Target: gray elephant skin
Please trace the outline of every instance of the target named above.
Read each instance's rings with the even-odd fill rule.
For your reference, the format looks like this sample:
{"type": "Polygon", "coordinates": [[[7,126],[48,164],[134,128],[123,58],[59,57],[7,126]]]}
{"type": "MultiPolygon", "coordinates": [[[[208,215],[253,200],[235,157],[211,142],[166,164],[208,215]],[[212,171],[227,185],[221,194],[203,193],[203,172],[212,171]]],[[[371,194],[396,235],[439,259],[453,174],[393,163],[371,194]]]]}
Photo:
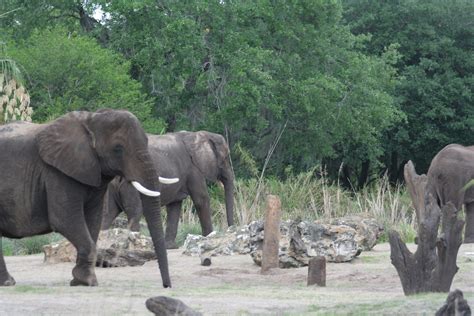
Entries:
{"type": "MultiPolygon", "coordinates": [[[[77,250],[77,262],[72,271],[73,278],[69,285],[98,285],[95,273],[96,243],[101,225],[104,198],[108,183],[116,176],[120,176],[129,181],[137,181],[150,190],[155,190],[158,186],[158,180],[147,149],[147,137],[137,118],[127,111],[109,110],[101,110],[94,113],[79,111],[69,113],[47,124],[37,124],[22,122],[14,122],[0,127],[0,167],[2,178],[0,185],[0,237],[19,238],[49,233],[55,231],[61,234],[71,242],[77,250]]],[[[162,224],[160,214],[160,201],[155,197],[142,195],[141,199],[157,256],[164,288],[171,286],[162,224]]],[[[0,246],[0,285],[14,285],[15,281],[7,270],[0,246]]]]}
{"type": "Polygon", "coordinates": [[[474,187],[472,186],[465,189],[466,185],[470,180],[474,179],[474,146],[470,146],[466,147],[458,144],[452,144],[445,147],[433,158],[427,174],[427,193],[431,193],[437,200],[439,205],[442,206],[451,201],[459,211],[465,205],[466,222],[464,239],[464,243],[474,243],[474,187]]]}
{"type": "MultiPolygon", "coordinates": [[[[224,184],[227,222],[229,226],[233,226],[233,201],[234,179],[230,162],[229,149],[222,135],[204,131],[197,132],[184,132],[170,133],[163,135],[149,135],[149,150],[156,169],[165,177],[179,177],[179,183],[163,186],[161,193],[161,203],[167,207],[166,243],[167,249],[178,248],[175,242],[182,203],[187,196],[191,196],[199,218],[203,236],[207,235],[213,231],[209,197],[206,181],[220,181],[224,184]]],[[[104,212],[103,230],[109,228],[119,213],[123,211],[127,214],[130,229],[136,231],[140,230],[139,221],[142,213],[142,209],[136,191],[132,189],[128,183],[118,178],[113,180],[109,186],[108,210],[104,212]]]]}

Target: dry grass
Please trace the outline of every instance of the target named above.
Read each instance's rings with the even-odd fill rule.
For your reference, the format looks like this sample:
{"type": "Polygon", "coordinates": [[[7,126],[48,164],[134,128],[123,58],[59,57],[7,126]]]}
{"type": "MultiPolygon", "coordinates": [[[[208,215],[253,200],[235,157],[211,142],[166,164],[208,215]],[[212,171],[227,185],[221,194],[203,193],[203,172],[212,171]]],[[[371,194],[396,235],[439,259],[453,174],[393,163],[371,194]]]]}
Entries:
{"type": "MultiPolygon", "coordinates": [[[[349,215],[362,215],[376,218],[387,230],[393,228],[399,231],[405,240],[412,241],[415,236],[414,224],[415,217],[409,196],[402,186],[393,187],[388,182],[387,177],[383,177],[368,187],[359,192],[345,190],[340,186],[331,182],[324,176],[316,178],[314,170],[292,176],[284,181],[270,178],[261,180],[253,179],[238,179],[235,183],[235,207],[234,218],[236,225],[243,225],[262,218],[265,210],[265,200],[268,193],[280,196],[282,204],[283,219],[300,219],[305,220],[328,219],[349,215]]],[[[214,185],[211,189],[211,206],[213,210],[213,221],[220,230],[226,229],[226,221],[223,188],[214,185]]],[[[183,224],[194,226],[199,224],[197,217],[193,212],[192,203],[188,200],[185,204],[182,220],[183,224]]]]}

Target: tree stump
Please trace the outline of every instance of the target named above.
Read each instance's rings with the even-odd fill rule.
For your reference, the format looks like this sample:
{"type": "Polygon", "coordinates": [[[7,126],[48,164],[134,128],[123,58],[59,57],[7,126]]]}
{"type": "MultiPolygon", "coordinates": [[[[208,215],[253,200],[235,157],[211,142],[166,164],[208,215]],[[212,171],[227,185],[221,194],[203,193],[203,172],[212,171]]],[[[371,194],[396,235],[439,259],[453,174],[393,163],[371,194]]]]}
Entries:
{"type": "Polygon", "coordinates": [[[264,237],[262,249],[262,259],[261,272],[264,273],[268,272],[270,269],[279,267],[279,252],[280,230],[281,203],[278,196],[268,195],[267,198],[267,203],[264,226],[264,237]]]}
{"type": "MultiPolygon", "coordinates": [[[[462,243],[462,230],[465,222],[458,218],[458,212],[452,203],[448,203],[440,209],[433,196],[429,194],[424,200],[427,204],[417,212],[418,226],[418,246],[416,251],[413,255],[405,245],[396,231],[389,231],[389,239],[391,250],[391,260],[397,271],[400,278],[405,295],[423,292],[448,292],[458,268],[456,264],[457,253],[462,243]],[[438,238],[438,228],[441,221],[441,233],[438,238]]],[[[418,194],[426,194],[423,186],[427,184],[419,181],[410,192],[415,193],[412,197],[414,204],[421,205],[422,198],[418,194]]],[[[415,179],[416,173],[410,161],[405,167],[405,176],[415,179]]],[[[409,178],[406,183],[411,182],[409,178]]]]}
{"type": "Polygon", "coordinates": [[[324,256],[318,256],[309,260],[308,267],[308,277],[307,284],[308,286],[316,284],[323,287],[326,286],[326,260],[324,256]]]}
{"type": "Polygon", "coordinates": [[[423,211],[425,207],[425,194],[427,181],[427,177],[425,174],[419,175],[416,172],[412,161],[408,161],[404,167],[404,177],[406,185],[412,201],[413,206],[416,212],[416,216],[419,224],[423,219],[423,211]]]}
{"type": "Polygon", "coordinates": [[[466,300],[464,299],[462,291],[458,290],[453,290],[455,291],[450,292],[448,296],[445,304],[436,312],[435,316],[470,316],[471,312],[470,308],[466,300]]]}
{"type": "Polygon", "coordinates": [[[164,296],[158,296],[147,299],[146,304],[147,309],[154,313],[155,315],[160,316],[176,315],[185,316],[202,316],[202,314],[195,311],[181,301],[179,300],[164,296]]]}

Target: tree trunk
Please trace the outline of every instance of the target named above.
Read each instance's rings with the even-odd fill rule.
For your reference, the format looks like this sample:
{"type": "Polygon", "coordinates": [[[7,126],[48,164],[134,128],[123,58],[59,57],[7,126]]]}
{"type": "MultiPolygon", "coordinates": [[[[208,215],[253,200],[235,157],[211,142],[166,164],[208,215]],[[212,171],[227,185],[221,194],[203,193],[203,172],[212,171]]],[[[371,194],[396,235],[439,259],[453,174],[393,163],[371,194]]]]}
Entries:
{"type": "Polygon", "coordinates": [[[425,188],[427,184],[424,180],[425,176],[418,176],[410,160],[405,167],[405,177],[416,211],[418,223],[418,247],[414,255],[410,252],[396,231],[389,231],[389,239],[391,250],[391,260],[397,271],[400,278],[405,295],[426,292],[448,292],[458,268],[456,264],[457,253],[462,242],[462,230],[464,223],[458,216],[458,212],[452,203],[448,203],[440,209],[434,197],[429,193],[425,200],[425,188]],[[441,220],[441,234],[438,239],[438,228],[441,220]]]}

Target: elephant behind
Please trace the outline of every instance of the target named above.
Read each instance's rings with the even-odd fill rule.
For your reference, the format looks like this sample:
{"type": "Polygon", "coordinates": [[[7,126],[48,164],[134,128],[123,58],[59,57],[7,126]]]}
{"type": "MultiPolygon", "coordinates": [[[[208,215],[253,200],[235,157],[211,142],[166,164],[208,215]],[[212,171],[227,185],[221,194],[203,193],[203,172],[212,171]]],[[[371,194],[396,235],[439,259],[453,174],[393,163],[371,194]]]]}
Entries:
{"type": "MultiPolygon", "coordinates": [[[[145,195],[136,194],[143,204],[145,217],[152,237],[164,287],[171,287],[163,229],[161,221],[159,200],[155,198],[158,181],[148,150],[148,139],[137,118],[128,111],[101,110],[94,113],[80,111],[69,113],[47,124],[39,124],[14,122],[0,127],[0,237],[19,238],[49,233],[53,231],[59,232],[73,244],[77,251],[77,262],[72,271],[73,279],[70,285],[98,285],[95,273],[96,244],[101,225],[104,198],[108,184],[115,176],[122,176],[125,181],[130,182],[145,195]]],[[[0,286],[14,285],[15,281],[7,270],[0,246],[0,286]]]]}
{"type": "Polygon", "coordinates": [[[451,201],[459,211],[465,205],[466,222],[464,240],[465,243],[474,243],[474,187],[464,189],[467,183],[474,178],[474,146],[470,146],[466,147],[458,144],[452,144],[445,147],[433,158],[427,174],[427,193],[431,193],[437,200],[439,205],[442,206],[451,201]]]}
{"type": "MultiPolygon", "coordinates": [[[[229,226],[233,226],[233,199],[234,179],[230,161],[229,149],[222,135],[204,131],[197,132],[184,132],[170,133],[163,135],[149,135],[149,150],[156,168],[164,177],[177,177],[181,180],[177,183],[165,186],[161,191],[161,202],[167,207],[166,244],[168,249],[178,248],[175,242],[182,203],[182,201],[190,195],[199,216],[203,236],[213,231],[209,197],[206,181],[220,181],[224,184],[227,221],[229,226]]],[[[102,229],[107,229],[120,212],[124,211],[128,216],[130,230],[139,230],[139,222],[142,212],[140,202],[135,191],[131,189],[130,185],[117,178],[109,186],[109,206],[105,213],[102,229]]]]}

